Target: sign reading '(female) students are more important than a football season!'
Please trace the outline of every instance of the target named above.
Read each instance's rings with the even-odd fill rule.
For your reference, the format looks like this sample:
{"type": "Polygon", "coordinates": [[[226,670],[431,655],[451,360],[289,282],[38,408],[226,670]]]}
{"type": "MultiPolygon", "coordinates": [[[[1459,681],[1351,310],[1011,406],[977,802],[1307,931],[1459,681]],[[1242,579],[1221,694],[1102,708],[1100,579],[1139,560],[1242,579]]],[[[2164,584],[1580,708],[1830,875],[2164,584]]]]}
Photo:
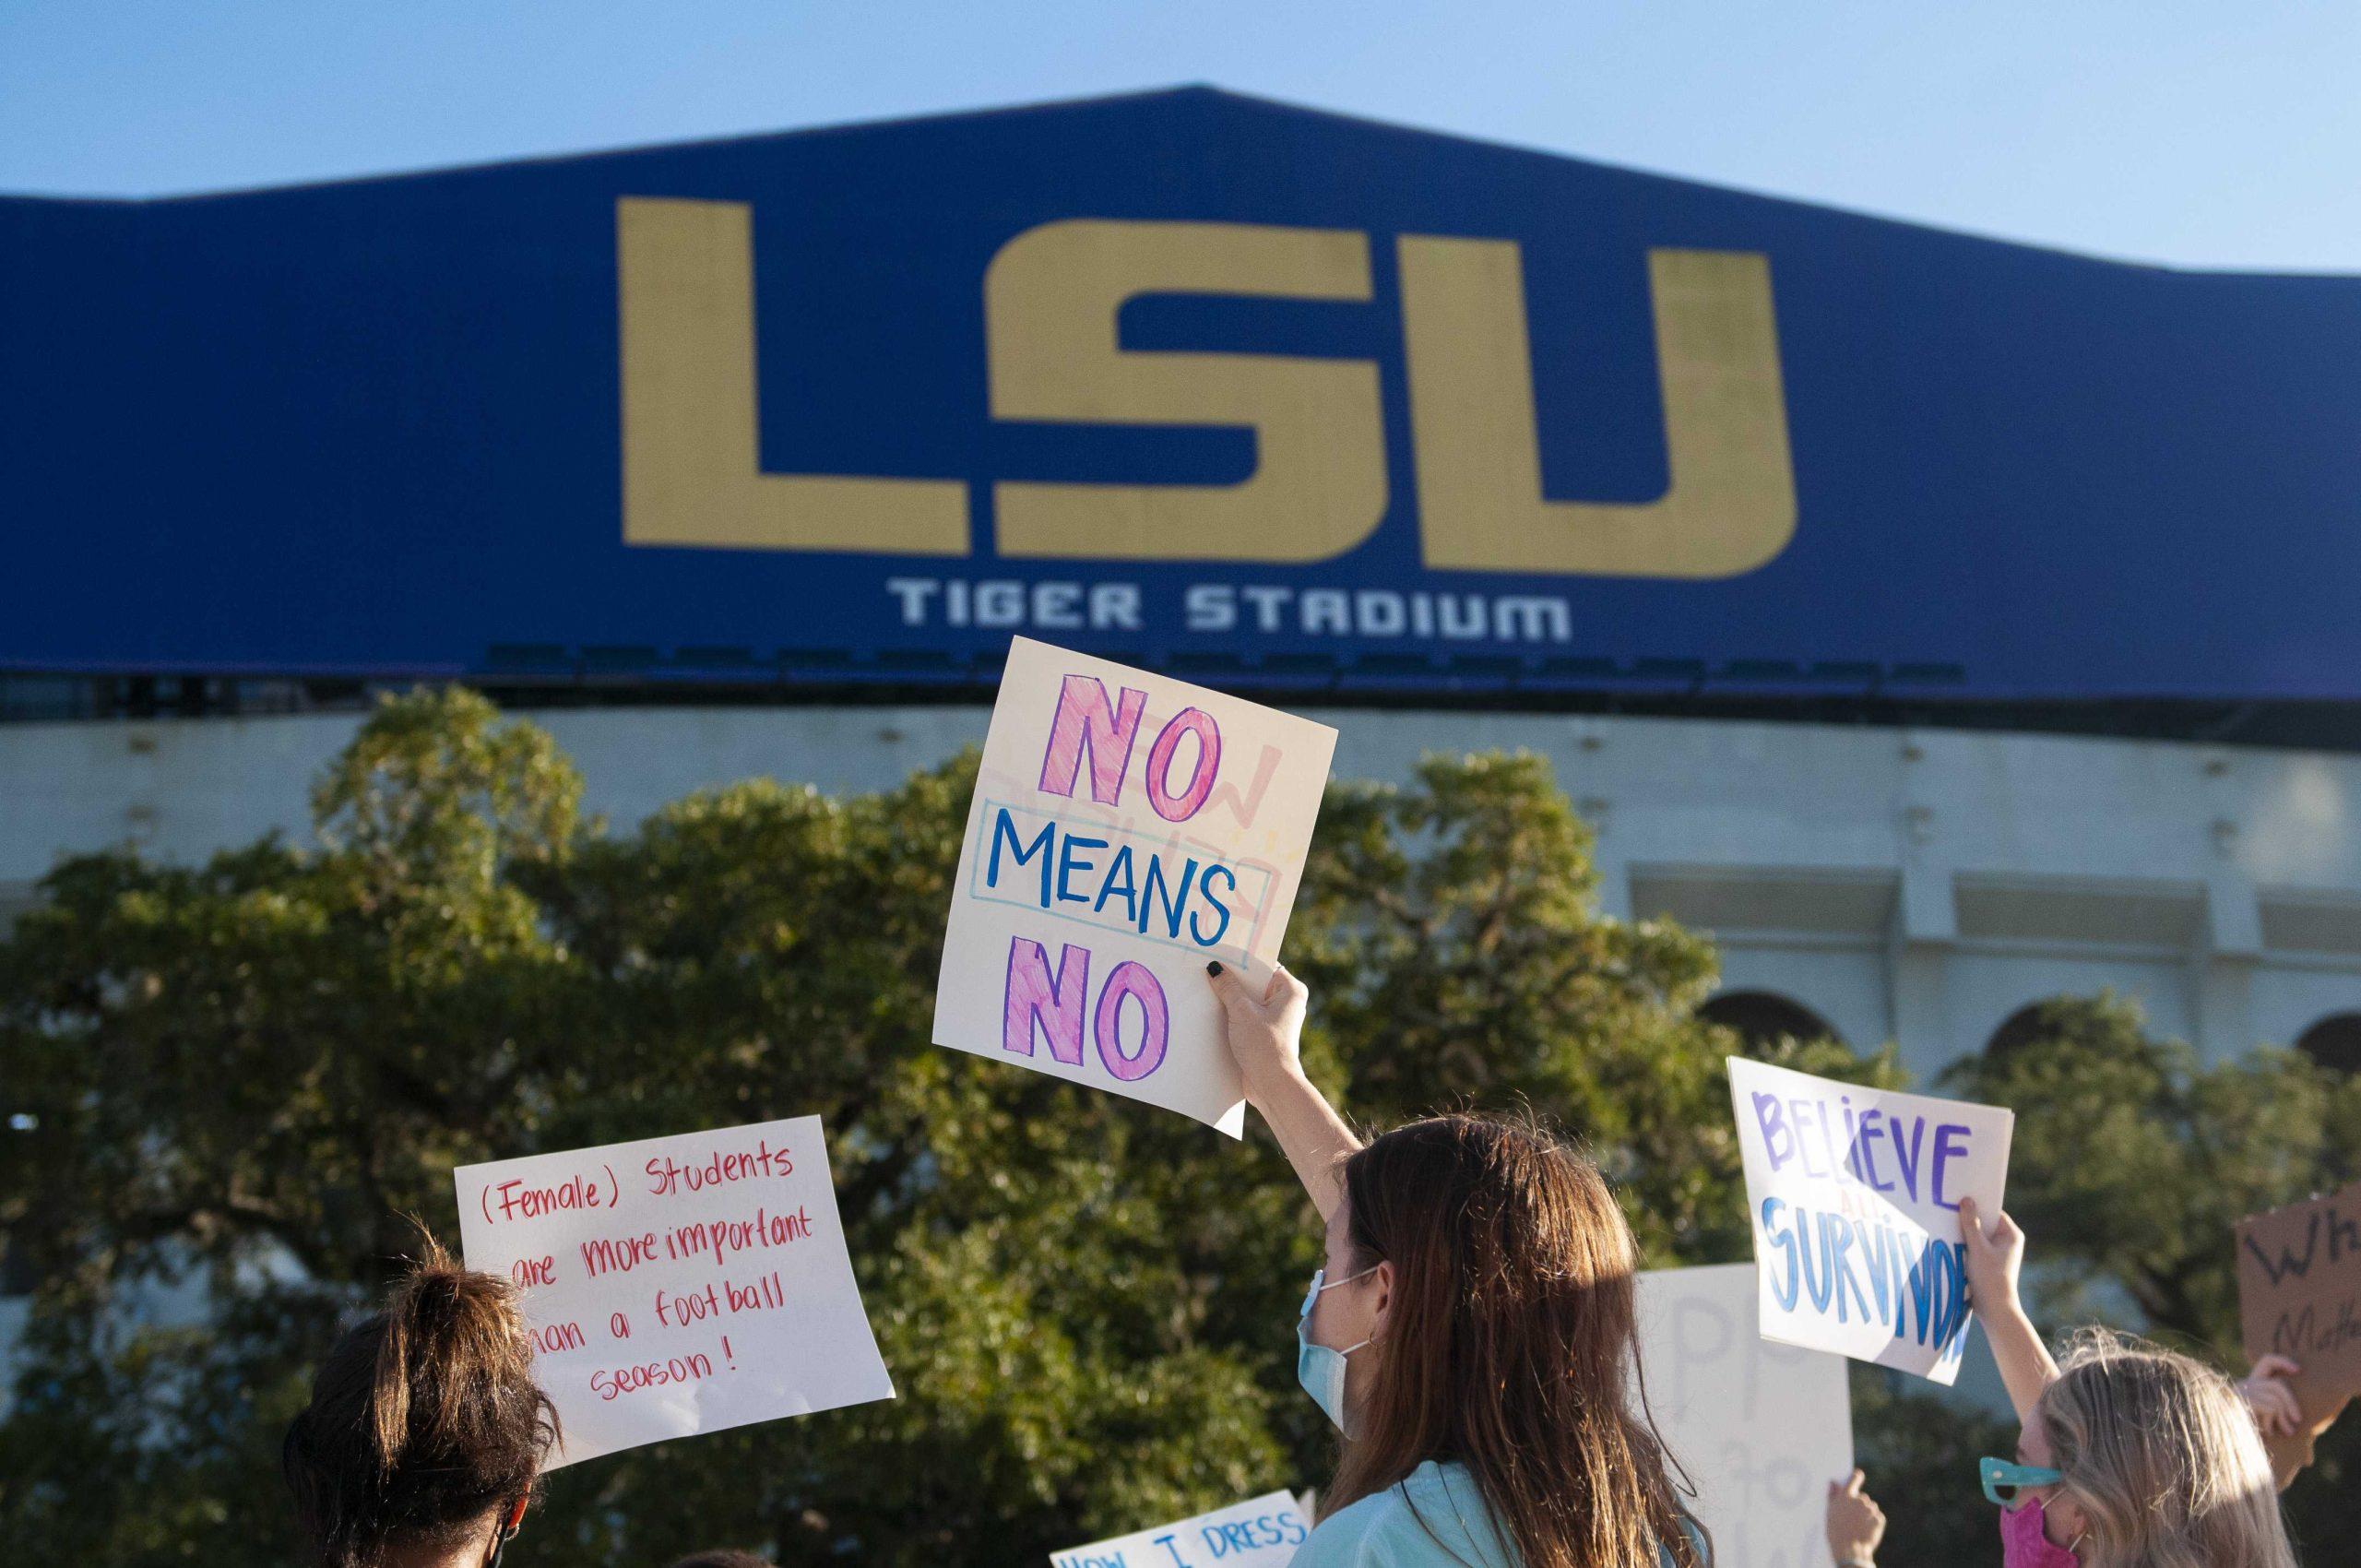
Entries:
{"type": "Polygon", "coordinates": [[[1235,967],[1252,987],[1265,983],[1276,960],[1327,778],[1336,733],[1328,727],[1181,682],[1019,637],[1012,642],[980,766],[948,920],[932,1033],[934,1041],[1174,1110],[1239,1136],[1244,1117],[1241,1084],[1219,1036],[1216,1006],[1204,974],[1209,960],[1235,967]]]}
{"type": "Polygon", "coordinates": [[[546,1463],[551,1468],[640,1444],[895,1396],[864,1312],[836,1204],[820,1118],[808,1117],[465,1166],[454,1171],[466,1265],[519,1282],[537,1348],[536,1375],[558,1408],[563,1445],[546,1463]]]}

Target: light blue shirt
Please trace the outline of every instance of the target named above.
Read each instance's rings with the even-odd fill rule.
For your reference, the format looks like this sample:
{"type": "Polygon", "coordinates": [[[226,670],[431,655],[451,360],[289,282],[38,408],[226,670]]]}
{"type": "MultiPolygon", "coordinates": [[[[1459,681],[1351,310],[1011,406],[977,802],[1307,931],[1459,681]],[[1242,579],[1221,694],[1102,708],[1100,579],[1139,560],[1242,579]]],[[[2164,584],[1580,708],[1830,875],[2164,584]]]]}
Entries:
{"type": "MultiPolygon", "coordinates": [[[[1497,1526],[1474,1479],[1461,1463],[1430,1461],[1423,1463],[1394,1487],[1358,1500],[1321,1523],[1291,1561],[1291,1568],[1518,1568],[1514,1549],[1497,1526]]],[[[1660,1548],[1660,1562],[1669,1568],[1671,1555],[1660,1548]]]]}

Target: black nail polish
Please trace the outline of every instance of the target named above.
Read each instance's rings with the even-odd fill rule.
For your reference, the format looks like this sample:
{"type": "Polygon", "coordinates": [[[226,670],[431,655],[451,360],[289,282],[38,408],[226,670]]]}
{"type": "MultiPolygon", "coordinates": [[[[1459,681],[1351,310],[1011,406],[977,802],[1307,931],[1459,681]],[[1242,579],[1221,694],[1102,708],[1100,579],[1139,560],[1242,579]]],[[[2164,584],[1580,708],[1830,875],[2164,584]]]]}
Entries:
{"type": "Polygon", "coordinates": [[[1223,972],[1222,965],[1216,960],[1207,962],[1206,971],[1209,975],[1217,976],[1223,972]]]}

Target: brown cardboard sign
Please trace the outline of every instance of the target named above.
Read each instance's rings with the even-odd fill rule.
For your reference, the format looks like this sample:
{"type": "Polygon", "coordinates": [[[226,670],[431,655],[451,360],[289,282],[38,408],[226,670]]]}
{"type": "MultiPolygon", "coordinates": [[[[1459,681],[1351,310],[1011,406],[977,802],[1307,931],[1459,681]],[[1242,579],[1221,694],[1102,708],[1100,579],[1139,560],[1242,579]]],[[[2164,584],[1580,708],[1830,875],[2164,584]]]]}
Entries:
{"type": "MultiPolygon", "coordinates": [[[[2293,1360],[2302,1371],[2289,1381],[2308,1425],[2326,1420],[2361,1390],[2361,1182],[2335,1194],[2248,1217],[2236,1225],[2236,1241],[2244,1347],[2250,1362],[2273,1353],[2293,1360]]],[[[2282,1443],[2273,1443],[2273,1458],[2280,1459],[2282,1443]]]]}

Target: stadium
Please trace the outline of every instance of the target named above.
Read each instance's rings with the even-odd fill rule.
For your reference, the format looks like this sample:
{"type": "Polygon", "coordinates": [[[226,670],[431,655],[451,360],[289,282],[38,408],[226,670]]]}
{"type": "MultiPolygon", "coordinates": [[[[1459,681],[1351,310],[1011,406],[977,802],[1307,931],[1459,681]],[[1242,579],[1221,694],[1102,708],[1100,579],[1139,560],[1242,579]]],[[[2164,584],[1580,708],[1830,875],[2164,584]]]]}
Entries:
{"type": "Polygon", "coordinates": [[[2113,989],[2213,1059],[2268,1041],[2361,1063],[2361,651],[2347,595],[2361,568],[2361,281],[2199,273],[2055,253],[1192,88],[1118,98],[314,185],[148,201],[0,200],[0,440],[11,571],[0,594],[0,911],[23,909],[57,856],[125,843],[181,861],[306,823],[306,789],[383,688],[464,681],[542,720],[586,772],[591,809],[626,822],[690,790],[763,773],[843,791],[880,788],[980,738],[1008,637],[1030,635],[1291,707],[1339,728],[1338,777],[1401,778],[1425,752],[1522,747],[1544,755],[1596,833],[1605,907],[1711,932],[1724,956],[1716,1016],[1745,1031],[1894,1043],[1918,1074],[1985,1048],[2045,997],[2113,989]]]}

